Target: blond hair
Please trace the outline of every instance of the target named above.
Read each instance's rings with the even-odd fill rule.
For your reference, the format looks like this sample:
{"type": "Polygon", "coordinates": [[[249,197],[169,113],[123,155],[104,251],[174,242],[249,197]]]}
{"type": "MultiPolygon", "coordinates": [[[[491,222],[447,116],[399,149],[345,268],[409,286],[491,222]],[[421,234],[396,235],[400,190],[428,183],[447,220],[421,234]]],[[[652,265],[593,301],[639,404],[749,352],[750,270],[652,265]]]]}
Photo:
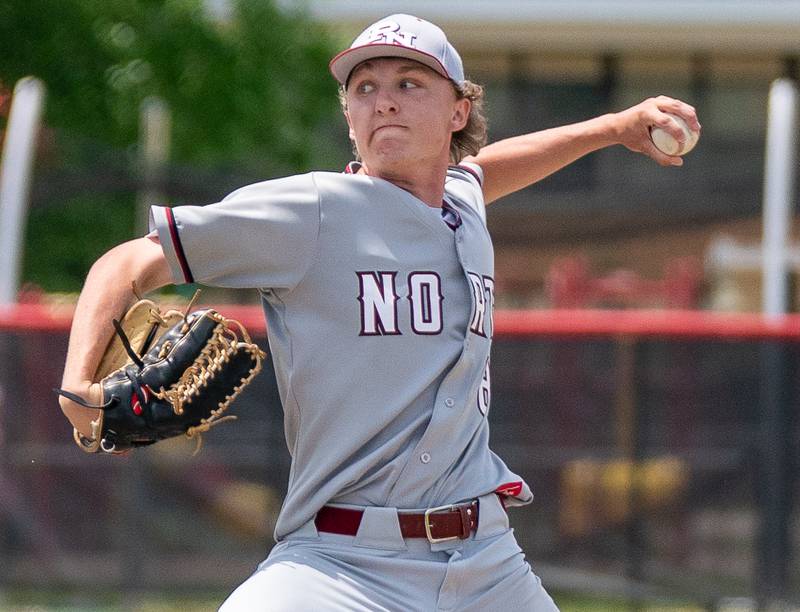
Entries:
{"type": "Polygon", "coordinates": [[[453,85],[458,99],[470,99],[471,107],[467,123],[463,129],[453,133],[450,148],[450,159],[452,163],[457,164],[465,157],[471,155],[476,155],[486,143],[488,130],[486,118],[484,114],[484,91],[481,85],[466,80],[459,86],[453,85]]]}

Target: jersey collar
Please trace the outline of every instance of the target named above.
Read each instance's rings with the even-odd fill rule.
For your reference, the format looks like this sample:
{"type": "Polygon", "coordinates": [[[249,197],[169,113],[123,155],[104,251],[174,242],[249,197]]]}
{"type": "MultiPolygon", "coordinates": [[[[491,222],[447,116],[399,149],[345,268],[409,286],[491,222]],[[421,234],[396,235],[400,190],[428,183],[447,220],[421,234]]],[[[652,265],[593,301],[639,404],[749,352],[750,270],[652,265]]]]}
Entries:
{"type": "MultiPolygon", "coordinates": [[[[461,225],[462,221],[460,214],[456,209],[445,200],[443,200],[441,213],[444,221],[452,230],[456,230],[461,225]]],[[[346,166],[344,170],[344,174],[357,174],[362,166],[361,162],[355,161],[351,161],[346,166]]]]}

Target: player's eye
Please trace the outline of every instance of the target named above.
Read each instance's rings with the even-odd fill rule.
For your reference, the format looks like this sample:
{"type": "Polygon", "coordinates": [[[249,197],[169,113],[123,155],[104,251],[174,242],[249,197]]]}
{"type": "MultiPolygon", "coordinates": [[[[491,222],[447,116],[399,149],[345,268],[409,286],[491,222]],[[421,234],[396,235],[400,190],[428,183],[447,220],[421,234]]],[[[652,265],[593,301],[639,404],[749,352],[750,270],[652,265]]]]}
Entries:
{"type": "Polygon", "coordinates": [[[375,88],[371,82],[367,81],[362,81],[356,85],[356,92],[360,94],[367,94],[372,92],[375,88]]]}
{"type": "Polygon", "coordinates": [[[418,87],[417,83],[414,82],[410,80],[405,79],[400,82],[400,88],[403,89],[411,89],[416,88],[418,87]]]}

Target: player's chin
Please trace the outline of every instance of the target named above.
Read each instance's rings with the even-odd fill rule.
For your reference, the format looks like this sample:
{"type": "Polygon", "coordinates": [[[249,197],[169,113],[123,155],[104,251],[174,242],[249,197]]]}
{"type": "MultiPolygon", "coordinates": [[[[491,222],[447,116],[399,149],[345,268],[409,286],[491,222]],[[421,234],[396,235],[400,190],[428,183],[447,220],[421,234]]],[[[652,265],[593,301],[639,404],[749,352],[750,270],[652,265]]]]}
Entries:
{"type": "Polygon", "coordinates": [[[411,144],[405,134],[397,130],[384,129],[374,134],[370,143],[370,147],[376,155],[387,157],[393,157],[408,154],[408,150],[412,148],[411,144]]]}
{"type": "Polygon", "coordinates": [[[403,166],[419,158],[413,150],[404,143],[400,142],[387,140],[375,147],[371,153],[372,163],[366,161],[369,168],[403,166]]]}

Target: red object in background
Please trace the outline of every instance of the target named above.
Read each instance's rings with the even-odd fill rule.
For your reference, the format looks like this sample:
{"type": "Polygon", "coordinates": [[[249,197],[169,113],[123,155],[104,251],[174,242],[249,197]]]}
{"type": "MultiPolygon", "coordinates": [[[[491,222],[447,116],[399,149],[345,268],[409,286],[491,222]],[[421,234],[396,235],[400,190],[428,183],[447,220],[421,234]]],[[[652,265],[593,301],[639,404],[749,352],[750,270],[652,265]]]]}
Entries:
{"type": "MultiPolygon", "coordinates": [[[[794,313],[771,319],[757,313],[727,313],[697,310],[617,309],[550,309],[546,310],[496,310],[494,316],[494,336],[588,337],[597,336],[629,336],[679,338],[712,338],[731,340],[760,338],[800,341],[800,314],[794,313]]],[[[0,332],[69,332],[74,305],[39,304],[0,305],[0,332]]],[[[254,336],[264,337],[266,329],[263,312],[259,306],[222,304],[202,306],[213,307],[225,316],[238,321],[254,336]]]]}
{"type": "Polygon", "coordinates": [[[7,117],[10,111],[10,104],[12,96],[12,92],[6,88],[0,80],[0,117],[7,117]]]}
{"type": "Polygon", "coordinates": [[[39,304],[45,301],[46,294],[38,285],[31,283],[26,283],[19,289],[17,297],[18,303],[25,304],[39,304]]]}
{"type": "Polygon", "coordinates": [[[553,308],[587,308],[601,306],[630,307],[657,307],[673,309],[693,309],[698,307],[702,275],[700,264],[692,258],[677,258],[668,262],[662,279],[654,280],[646,279],[631,270],[617,270],[605,276],[592,277],[586,258],[581,257],[558,259],[551,267],[546,278],[546,292],[553,308]]]}

